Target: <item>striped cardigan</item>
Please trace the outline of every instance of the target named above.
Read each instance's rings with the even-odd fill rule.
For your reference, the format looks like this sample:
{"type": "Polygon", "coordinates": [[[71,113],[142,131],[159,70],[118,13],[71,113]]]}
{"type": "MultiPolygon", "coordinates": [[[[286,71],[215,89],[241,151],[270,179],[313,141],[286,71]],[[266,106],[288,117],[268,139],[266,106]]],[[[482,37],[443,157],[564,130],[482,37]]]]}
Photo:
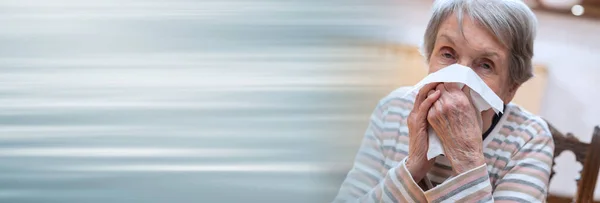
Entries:
{"type": "Polygon", "coordinates": [[[452,169],[448,160],[444,157],[437,157],[432,169],[428,172],[427,177],[434,187],[424,192],[412,178],[405,165],[409,141],[406,119],[412,108],[415,95],[401,98],[411,87],[404,87],[396,90],[381,100],[371,116],[369,125],[355,159],[353,167],[347,175],[334,202],[545,202],[553,157],[554,143],[546,123],[541,118],[530,113],[511,103],[507,105],[499,122],[483,142],[486,164],[452,177],[452,169]]]}

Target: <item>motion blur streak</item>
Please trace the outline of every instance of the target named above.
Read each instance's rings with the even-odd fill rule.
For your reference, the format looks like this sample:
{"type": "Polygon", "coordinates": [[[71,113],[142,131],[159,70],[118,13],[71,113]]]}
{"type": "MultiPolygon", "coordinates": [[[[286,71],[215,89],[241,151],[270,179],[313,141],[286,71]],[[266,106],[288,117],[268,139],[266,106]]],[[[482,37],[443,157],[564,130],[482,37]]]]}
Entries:
{"type": "Polygon", "coordinates": [[[391,1],[315,0],[289,1],[269,0],[211,1],[189,0],[0,0],[0,135],[0,202],[75,202],[79,203],[94,202],[324,202],[332,200],[355,152],[356,140],[365,129],[369,113],[376,104],[375,100],[389,90],[380,87],[391,82],[379,80],[379,74],[388,74],[390,66],[378,65],[383,59],[371,43],[386,38],[382,34],[395,23],[388,15],[394,6],[391,1]]]}
{"type": "Polygon", "coordinates": [[[306,172],[317,171],[318,167],[302,164],[279,164],[241,165],[170,165],[166,166],[156,165],[136,165],[114,166],[87,166],[81,167],[57,168],[57,170],[74,171],[104,171],[127,172],[306,172]]]}
{"type": "Polygon", "coordinates": [[[184,156],[197,157],[201,156],[206,157],[213,157],[224,156],[228,157],[235,156],[257,156],[278,153],[283,154],[287,152],[280,150],[253,150],[231,149],[164,149],[158,148],[154,149],[150,148],[143,149],[129,148],[99,148],[101,149],[93,148],[24,148],[10,149],[0,149],[0,157],[7,156],[23,156],[46,157],[171,157],[184,156]]]}

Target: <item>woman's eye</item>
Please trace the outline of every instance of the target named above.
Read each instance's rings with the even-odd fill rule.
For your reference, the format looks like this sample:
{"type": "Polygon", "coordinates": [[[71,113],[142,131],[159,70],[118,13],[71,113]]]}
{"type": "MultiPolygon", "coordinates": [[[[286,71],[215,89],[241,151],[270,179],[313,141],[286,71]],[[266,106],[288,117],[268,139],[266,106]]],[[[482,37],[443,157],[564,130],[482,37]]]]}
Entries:
{"type": "Polygon", "coordinates": [[[448,47],[442,47],[439,51],[439,57],[440,63],[449,64],[456,63],[457,58],[458,58],[453,49],[452,49],[448,47]]]}
{"type": "Polygon", "coordinates": [[[485,69],[490,69],[493,67],[491,65],[487,63],[483,63],[482,65],[481,63],[481,67],[485,69]]]}
{"type": "Polygon", "coordinates": [[[454,58],[452,54],[448,53],[444,53],[441,55],[445,58],[452,59],[454,58]]]}
{"type": "Polygon", "coordinates": [[[494,63],[489,60],[484,60],[479,63],[479,67],[485,70],[493,70],[494,68],[494,63]]]}

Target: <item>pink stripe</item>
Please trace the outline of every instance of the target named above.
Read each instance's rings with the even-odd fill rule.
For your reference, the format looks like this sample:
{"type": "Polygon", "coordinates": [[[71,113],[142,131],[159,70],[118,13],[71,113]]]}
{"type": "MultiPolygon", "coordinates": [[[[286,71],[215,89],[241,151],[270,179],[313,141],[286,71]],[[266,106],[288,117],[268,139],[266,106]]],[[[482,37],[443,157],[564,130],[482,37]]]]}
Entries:
{"type": "MultiPolygon", "coordinates": [[[[390,140],[394,141],[395,144],[401,143],[405,143],[404,142],[400,142],[396,141],[398,137],[403,137],[405,136],[400,136],[397,131],[392,132],[388,131],[381,133],[381,141],[386,140],[390,141],[390,140]]],[[[408,143],[407,141],[406,143],[408,143]]]]}
{"type": "Polygon", "coordinates": [[[512,158],[517,159],[531,158],[536,159],[545,163],[552,163],[552,158],[547,155],[540,152],[521,152],[516,156],[512,158]]]}
{"type": "Polygon", "coordinates": [[[389,106],[395,106],[400,107],[406,109],[412,109],[413,105],[413,103],[412,102],[408,102],[405,100],[401,100],[398,99],[394,100],[390,100],[388,103],[389,106]]]}
{"type": "MultiPolygon", "coordinates": [[[[464,185],[474,181],[479,178],[488,176],[487,170],[483,169],[485,170],[478,170],[467,174],[463,174],[451,182],[452,184],[451,186],[440,188],[437,190],[439,188],[435,188],[427,192],[430,197],[429,199],[437,199],[449,192],[453,191],[458,188],[464,185]],[[465,179],[460,180],[463,176],[468,176],[464,178],[465,179]],[[431,192],[433,193],[428,193],[431,192]]],[[[447,184],[443,184],[444,186],[447,184]]]]}
{"type": "Polygon", "coordinates": [[[410,140],[409,136],[398,136],[400,137],[396,137],[396,138],[399,144],[400,143],[405,143],[407,146],[410,140]]]}
{"type": "Polygon", "coordinates": [[[516,183],[509,182],[505,182],[497,186],[496,189],[498,191],[512,191],[525,193],[530,195],[534,197],[536,197],[540,195],[542,191],[540,191],[534,188],[527,185],[520,184],[516,183]]]}
{"type": "Polygon", "coordinates": [[[459,200],[459,202],[476,202],[481,200],[489,195],[491,195],[490,191],[480,190],[474,194],[471,194],[471,195],[459,200]]]}
{"type": "Polygon", "coordinates": [[[549,176],[545,173],[539,170],[528,167],[518,166],[513,169],[514,170],[519,172],[515,174],[521,174],[526,175],[533,178],[538,178],[536,179],[543,178],[539,180],[544,182],[548,181],[549,176]]]}
{"type": "Polygon", "coordinates": [[[385,117],[384,121],[387,122],[405,122],[406,120],[406,119],[399,115],[395,114],[389,114],[385,117]]]}
{"type": "MultiPolygon", "coordinates": [[[[399,181],[401,181],[409,188],[404,188],[413,196],[417,198],[417,201],[422,201],[424,200],[419,197],[423,197],[422,192],[418,185],[415,185],[412,178],[409,174],[405,169],[403,164],[401,164],[398,168],[399,181]]],[[[402,187],[401,185],[398,187],[402,187]]]]}
{"type": "Polygon", "coordinates": [[[392,181],[390,178],[386,178],[384,181],[384,187],[388,188],[388,192],[389,190],[391,194],[392,192],[393,198],[395,198],[397,200],[405,200],[409,198],[405,198],[400,192],[399,188],[397,188],[395,184],[394,185],[392,181]]]}

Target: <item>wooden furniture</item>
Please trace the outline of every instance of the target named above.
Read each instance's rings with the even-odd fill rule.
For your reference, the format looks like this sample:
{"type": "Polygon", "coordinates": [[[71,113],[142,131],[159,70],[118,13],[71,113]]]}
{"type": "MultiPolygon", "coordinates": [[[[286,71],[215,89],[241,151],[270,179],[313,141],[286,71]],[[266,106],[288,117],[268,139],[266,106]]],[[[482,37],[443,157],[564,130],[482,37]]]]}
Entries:
{"type": "MultiPolygon", "coordinates": [[[[558,131],[555,127],[550,124],[548,124],[555,143],[554,158],[566,150],[571,151],[575,154],[576,160],[584,165],[578,180],[578,186],[576,194],[574,198],[574,202],[579,203],[586,203],[593,202],[593,197],[599,171],[600,167],[600,127],[596,126],[593,133],[591,143],[584,143],[579,140],[571,133],[564,134],[558,131]]],[[[550,196],[548,198],[548,202],[564,202],[569,199],[551,196],[550,196]]],[[[550,177],[552,179],[554,172],[554,165],[553,165],[550,177]]]]}
{"type": "MultiPolygon", "coordinates": [[[[600,0],[583,0],[579,3],[573,0],[573,4],[579,4],[585,9],[581,17],[589,18],[594,19],[600,19],[600,0]]],[[[536,2],[532,5],[534,10],[558,14],[575,17],[571,10],[571,7],[562,9],[549,7],[549,6],[545,4],[545,0],[532,0],[532,2],[536,2]]]]}

